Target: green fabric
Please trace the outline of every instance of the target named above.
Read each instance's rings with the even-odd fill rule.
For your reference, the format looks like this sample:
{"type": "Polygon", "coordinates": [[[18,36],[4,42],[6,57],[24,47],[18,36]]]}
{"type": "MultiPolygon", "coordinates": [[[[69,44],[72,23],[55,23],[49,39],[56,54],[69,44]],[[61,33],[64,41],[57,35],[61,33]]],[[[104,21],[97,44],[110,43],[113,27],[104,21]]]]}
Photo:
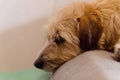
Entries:
{"type": "Polygon", "coordinates": [[[38,69],[32,68],[34,69],[25,70],[13,72],[1,72],[0,75],[0,80],[48,80],[49,76],[49,73],[38,69]]]}

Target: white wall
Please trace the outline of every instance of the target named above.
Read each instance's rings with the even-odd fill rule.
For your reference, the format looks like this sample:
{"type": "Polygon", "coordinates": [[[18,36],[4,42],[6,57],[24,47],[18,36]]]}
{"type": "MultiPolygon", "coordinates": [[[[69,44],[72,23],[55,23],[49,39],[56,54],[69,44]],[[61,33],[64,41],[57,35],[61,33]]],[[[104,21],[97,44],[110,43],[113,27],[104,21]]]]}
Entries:
{"type": "Polygon", "coordinates": [[[41,48],[45,41],[45,27],[43,27],[47,22],[48,17],[51,15],[52,11],[52,1],[48,0],[0,0],[0,72],[7,71],[11,71],[15,70],[28,68],[33,66],[33,62],[36,55],[41,48]]]}
{"type": "MultiPolygon", "coordinates": [[[[31,68],[33,65],[34,60],[37,54],[42,47],[45,43],[46,39],[46,31],[47,27],[43,26],[44,25],[47,23],[47,19],[54,13],[60,9],[62,7],[74,1],[85,1],[83,0],[0,0],[0,72],[17,70],[20,69],[31,68]]],[[[87,1],[89,0],[85,0],[87,1]]]]}
{"type": "Polygon", "coordinates": [[[54,9],[55,13],[57,11],[66,5],[70,4],[74,2],[90,2],[94,0],[53,0],[55,1],[54,4],[55,2],[54,7],[55,5],[54,9]]]}

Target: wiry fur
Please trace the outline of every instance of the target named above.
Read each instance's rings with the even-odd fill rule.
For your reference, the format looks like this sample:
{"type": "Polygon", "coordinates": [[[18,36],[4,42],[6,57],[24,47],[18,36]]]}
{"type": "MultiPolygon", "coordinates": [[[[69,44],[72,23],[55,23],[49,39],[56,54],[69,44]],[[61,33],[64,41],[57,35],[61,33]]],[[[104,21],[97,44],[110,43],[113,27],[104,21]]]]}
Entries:
{"type": "Polygon", "coordinates": [[[71,4],[65,7],[58,12],[52,19],[49,26],[50,26],[48,37],[49,42],[51,42],[49,46],[44,50],[41,56],[36,60],[35,64],[41,64],[41,61],[44,62],[44,63],[41,68],[49,71],[53,71],[59,67],[61,65],[73,58],[85,51],[95,49],[101,49],[111,51],[113,51],[115,45],[115,54],[114,58],[116,59],[120,59],[119,48],[120,50],[120,0],[97,0],[97,1],[90,3],[81,3],[79,2],[71,4]],[[56,38],[58,38],[60,37],[64,38],[65,41],[58,43],[55,42],[56,38]]]}

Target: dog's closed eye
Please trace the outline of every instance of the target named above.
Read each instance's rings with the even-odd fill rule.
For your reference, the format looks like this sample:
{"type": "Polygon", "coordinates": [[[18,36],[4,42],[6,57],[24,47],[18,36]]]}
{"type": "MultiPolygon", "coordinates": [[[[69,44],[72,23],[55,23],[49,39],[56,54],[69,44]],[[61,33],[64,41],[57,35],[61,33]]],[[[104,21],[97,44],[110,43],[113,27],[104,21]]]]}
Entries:
{"type": "Polygon", "coordinates": [[[55,38],[55,41],[57,44],[62,43],[66,40],[60,36],[59,36],[55,38]]]}

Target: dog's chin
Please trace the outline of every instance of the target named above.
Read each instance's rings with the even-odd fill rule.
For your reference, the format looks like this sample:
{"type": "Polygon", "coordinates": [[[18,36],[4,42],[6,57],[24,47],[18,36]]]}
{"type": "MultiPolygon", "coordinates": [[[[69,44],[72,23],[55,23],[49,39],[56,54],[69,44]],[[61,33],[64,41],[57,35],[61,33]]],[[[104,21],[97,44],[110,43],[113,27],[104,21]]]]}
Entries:
{"type": "Polygon", "coordinates": [[[40,68],[40,69],[47,72],[54,72],[59,68],[55,68],[47,66],[48,67],[44,66],[46,67],[40,68]]]}

